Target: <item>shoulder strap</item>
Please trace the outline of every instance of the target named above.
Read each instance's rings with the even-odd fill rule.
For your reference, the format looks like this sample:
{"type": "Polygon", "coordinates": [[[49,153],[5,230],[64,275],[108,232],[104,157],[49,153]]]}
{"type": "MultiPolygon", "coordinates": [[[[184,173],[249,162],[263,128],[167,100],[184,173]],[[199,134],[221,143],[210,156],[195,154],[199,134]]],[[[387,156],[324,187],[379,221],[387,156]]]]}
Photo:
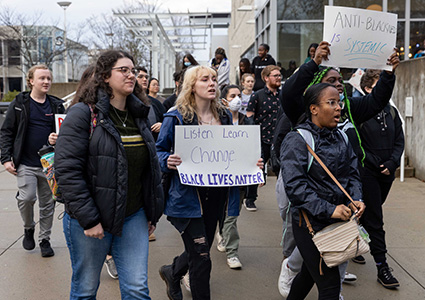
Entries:
{"type": "MultiPolygon", "coordinates": [[[[349,144],[349,140],[347,135],[343,130],[339,129],[338,130],[344,139],[344,140],[347,146],[349,144]]],[[[314,152],[314,147],[313,150],[314,152]]]]}
{"type": "Polygon", "coordinates": [[[396,110],[394,106],[390,105],[390,113],[392,117],[393,120],[395,120],[396,114],[396,110]]]}
{"type": "Polygon", "coordinates": [[[352,205],[358,209],[351,197],[348,193],[342,186],[339,182],[326,166],[322,161],[307,143],[308,152],[309,151],[319,163],[322,167],[341,190],[347,197],[350,201],[352,205]]]}
{"type": "MultiPolygon", "coordinates": [[[[311,149],[313,149],[314,152],[315,146],[314,140],[312,134],[309,130],[303,129],[297,129],[297,132],[302,136],[305,141],[307,145],[309,145],[311,149]]],[[[314,158],[313,157],[309,151],[308,156],[308,166],[307,171],[308,173],[310,169],[314,158]]]]}

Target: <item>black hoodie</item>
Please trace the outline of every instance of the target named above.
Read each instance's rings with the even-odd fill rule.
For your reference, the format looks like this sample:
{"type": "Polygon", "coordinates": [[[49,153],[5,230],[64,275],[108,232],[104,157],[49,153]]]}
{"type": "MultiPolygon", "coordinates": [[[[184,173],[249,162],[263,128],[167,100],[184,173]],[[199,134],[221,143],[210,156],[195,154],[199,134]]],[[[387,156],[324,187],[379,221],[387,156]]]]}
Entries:
{"type": "Polygon", "coordinates": [[[261,77],[261,73],[266,66],[271,65],[276,65],[275,61],[271,55],[267,54],[264,60],[259,56],[256,56],[253,60],[251,66],[251,72],[256,75],[255,76],[255,84],[252,91],[256,91],[261,89],[264,88],[265,84],[261,77]]]}

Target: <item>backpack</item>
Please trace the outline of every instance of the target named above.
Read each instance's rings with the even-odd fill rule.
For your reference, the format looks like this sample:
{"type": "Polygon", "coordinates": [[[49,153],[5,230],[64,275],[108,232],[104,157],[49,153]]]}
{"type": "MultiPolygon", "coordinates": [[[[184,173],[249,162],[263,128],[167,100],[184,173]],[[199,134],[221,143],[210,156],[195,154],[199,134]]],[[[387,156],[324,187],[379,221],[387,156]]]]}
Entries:
{"type": "MultiPolygon", "coordinates": [[[[64,202],[55,177],[54,158],[55,150],[54,146],[48,145],[44,145],[38,152],[41,158],[40,159],[43,168],[43,172],[45,175],[52,193],[52,197],[54,201],[58,202],[63,204],[64,202]]],[[[91,140],[94,130],[97,124],[97,113],[94,113],[92,105],[88,104],[90,111],[91,115],[90,126],[90,131],[89,140],[91,140]]]]}
{"type": "MultiPolygon", "coordinates": [[[[302,136],[305,141],[310,147],[314,152],[315,150],[315,145],[313,137],[311,131],[304,129],[297,129],[297,132],[302,136]]],[[[308,152],[308,163],[307,172],[309,171],[313,162],[314,158],[310,152],[308,152]]],[[[349,142],[348,140],[348,136],[340,129],[338,129],[338,131],[343,137],[346,144],[347,146],[349,142]]]]}

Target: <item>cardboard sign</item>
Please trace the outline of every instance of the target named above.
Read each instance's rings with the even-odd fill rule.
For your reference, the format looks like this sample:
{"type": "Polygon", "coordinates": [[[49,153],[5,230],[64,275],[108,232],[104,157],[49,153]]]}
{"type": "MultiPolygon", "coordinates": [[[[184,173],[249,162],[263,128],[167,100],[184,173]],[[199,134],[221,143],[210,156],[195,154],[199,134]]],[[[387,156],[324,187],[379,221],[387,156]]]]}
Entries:
{"type": "Polygon", "coordinates": [[[181,183],[186,185],[201,186],[240,186],[264,183],[264,178],[262,170],[256,166],[258,160],[261,156],[260,143],[260,129],[259,125],[241,126],[224,125],[226,126],[175,126],[175,149],[174,153],[179,155],[182,160],[181,165],[177,167],[181,183]]]}
{"type": "Polygon", "coordinates": [[[334,6],[325,6],[324,21],[324,33],[323,40],[331,44],[330,50],[331,54],[328,61],[323,60],[322,65],[326,66],[330,66],[354,68],[367,68],[388,70],[392,71],[392,66],[387,65],[387,60],[392,53],[396,44],[397,26],[397,14],[386,13],[369,10],[351,8],[334,6]]]}
{"type": "Polygon", "coordinates": [[[59,134],[59,130],[66,116],[66,114],[55,114],[55,119],[56,133],[59,134]]]}
{"type": "Polygon", "coordinates": [[[359,69],[361,68],[357,69],[355,73],[353,74],[352,75],[348,82],[350,84],[363,95],[365,95],[365,94],[361,88],[361,77],[362,77],[364,73],[363,69],[359,69]]]}

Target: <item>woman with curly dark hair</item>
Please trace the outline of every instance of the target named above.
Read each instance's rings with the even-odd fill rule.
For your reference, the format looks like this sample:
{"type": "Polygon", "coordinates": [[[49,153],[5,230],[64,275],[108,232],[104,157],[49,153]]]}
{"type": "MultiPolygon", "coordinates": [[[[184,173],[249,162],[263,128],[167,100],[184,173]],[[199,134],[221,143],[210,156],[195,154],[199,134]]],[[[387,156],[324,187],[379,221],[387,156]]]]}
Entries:
{"type": "Polygon", "coordinates": [[[160,170],[154,142],[147,119],[149,109],[146,96],[136,82],[137,71],[132,57],[124,51],[111,50],[102,54],[97,61],[94,74],[79,95],[62,125],[56,148],[55,159],[57,180],[65,203],[65,215],[63,219],[63,226],[72,265],[71,299],[95,298],[99,284],[100,274],[107,253],[111,249],[117,268],[122,299],[150,299],[147,281],[148,247],[148,237],[154,230],[163,210],[163,194],[160,182],[160,170]]]}

